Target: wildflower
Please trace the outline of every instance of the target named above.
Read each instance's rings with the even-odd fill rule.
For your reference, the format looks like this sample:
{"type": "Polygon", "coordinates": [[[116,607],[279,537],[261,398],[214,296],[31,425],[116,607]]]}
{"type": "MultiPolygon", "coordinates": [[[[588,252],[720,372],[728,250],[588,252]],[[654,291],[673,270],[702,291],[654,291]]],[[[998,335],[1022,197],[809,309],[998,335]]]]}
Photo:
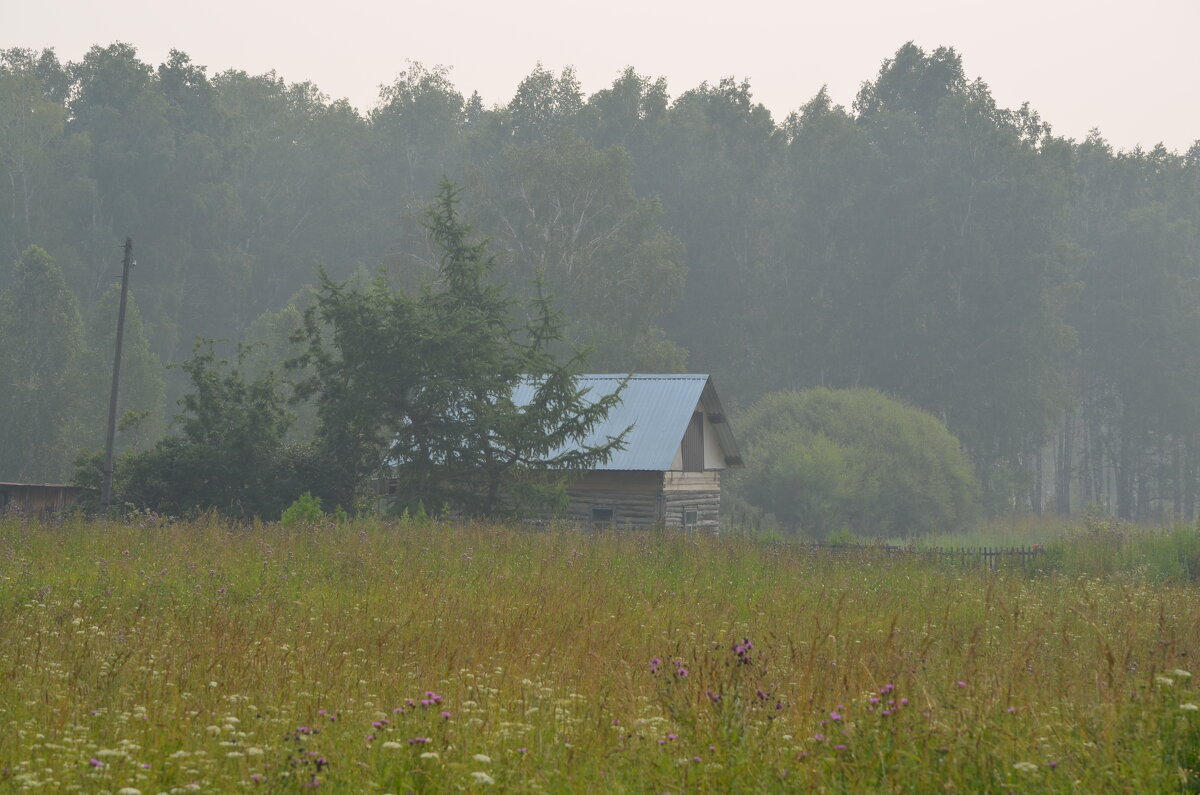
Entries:
{"type": "Polygon", "coordinates": [[[520,747],[516,749],[517,753],[524,754],[526,754],[528,750],[526,747],[520,747]]]}
{"type": "Polygon", "coordinates": [[[400,743],[393,741],[385,741],[381,747],[385,749],[399,749],[403,747],[400,743]]]}
{"type": "Polygon", "coordinates": [[[677,675],[681,678],[685,678],[689,676],[688,671],[685,667],[681,666],[678,668],[677,675]]]}
{"type": "Polygon", "coordinates": [[[677,735],[674,733],[668,733],[667,735],[667,739],[671,741],[673,741],[677,739],[677,735]]]}
{"type": "Polygon", "coordinates": [[[956,682],[956,686],[960,688],[965,688],[968,686],[966,682],[961,680],[960,680],[956,682]]]}
{"type": "Polygon", "coordinates": [[[133,787],[124,787],[117,791],[117,795],[141,795],[141,791],[133,787]]]}
{"type": "Polygon", "coordinates": [[[1163,676],[1156,676],[1155,681],[1159,684],[1165,686],[1174,686],[1174,680],[1169,677],[1163,676]]]}
{"type": "Polygon", "coordinates": [[[1006,709],[1007,714],[1014,714],[1017,712],[1017,708],[1015,706],[1011,706],[1006,709]]]}
{"type": "Polygon", "coordinates": [[[93,767],[100,768],[105,766],[103,762],[96,758],[92,758],[89,760],[89,764],[93,767]]]}
{"type": "Polygon", "coordinates": [[[1181,669],[1175,669],[1170,672],[1173,676],[1178,678],[1185,679],[1191,678],[1192,674],[1188,671],[1181,669]]]}
{"type": "Polygon", "coordinates": [[[263,779],[262,775],[258,773],[253,773],[250,777],[252,781],[256,783],[260,783],[263,779]]]}
{"type": "Polygon", "coordinates": [[[843,717],[842,714],[836,711],[831,711],[829,714],[830,719],[835,722],[841,721],[843,717]]]}
{"type": "Polygon", "coordinates": [[[485,785],[491,785],[495,783],[495,781],[488,773],[481,771],[476,771],[471,774],[475,783],[485,785]]]}
{"type": "Polygon", "coordinates": [[[834,746],[834,749],[838,751],[842,751],[846,750],[847,746],[844,744],[839,744],[834,746]]]}
{"type": "Polygon", "coordinates": [[[440,755],[436,752],[428,751],[420,754],[420,759],[438,759],[440,755]]]}
{"type": "Polygon", "coordinates": [[[1031,762],[1021,761],[1013,764],[1014,769],[1024,772],[1035,772],[1037,769],[1037,765],[1031,762]]]}
{"type": "Polygon", "coordinates": [[[451,718],[451,713],[448,711],[443,711],[439,714],[443,719],[448,720],[451,718]]]}
{"type": "Polygon", "coordinates": [[[488,755],[481,754],[476,754],[472,757],[474,761],[484,764],[488,764],[492,761],[488,755]]]}
{"type": "Polygon", "coordinates": [[[693,762],[698,763],[702,762],[702,758],[699,756],[694,756],[692,759],[693,762]]]}
{"type": "Polygon", "coordinates": [[[1186,711],[1195,711],[1200,710],[1200,706],[1196,704],[1191,702],[1187,702],[1180,705],[1180,709],[1186,711]]]}
{"type": "Polygon", "coordinates": [[[425,737],[415,737],[411,738],[407,741],[409,745],[427,744],[431,742],[431,738],[425,737]]]}

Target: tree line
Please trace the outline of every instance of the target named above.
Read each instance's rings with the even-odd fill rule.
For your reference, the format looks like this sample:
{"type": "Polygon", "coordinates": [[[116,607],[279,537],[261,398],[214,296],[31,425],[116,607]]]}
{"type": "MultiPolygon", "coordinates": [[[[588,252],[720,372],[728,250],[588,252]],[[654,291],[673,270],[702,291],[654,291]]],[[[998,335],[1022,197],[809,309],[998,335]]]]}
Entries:
{"type": "MultiPolygon", "coordinates": [[[[444,178],[463,186],[461,213],[498,253],[491,278],[530,300],[539,281],[570,321],[564,346],[590,344],[593,371],[711,371],[729,404],[746,407],[769,391],[813,387],[877,389],[943,419],[971,456],[989,510],[1073,511],[1097,502],[1128,518],[1195,514],[1200,493],[1200,281],[1200,148],[1114,150],[1097,131],[1082,141],[1063,139],[1031,107],[999,108],[984,81],[967,77],[957,51],[904,45],[864,84],[850,108],[834,104],[824,90],[781,120],[754,101],[750,83],[727,78],[670,95],[666,81],[627,69],[607,88],[585,96],[572,70],[534,69],[507,103],[490,105],[454,86],[447,69],[409,64],[365,114],[311,85],[234,70],[212,75],[180,51],[153,67],[126,44],[112,44],[65,65],[49,50],[0,52],[0,258],[13,265],[0,269],[0,388],[6,422],[0,446],[0,478],[63,479],[75,450],[101,439],[106,394],[95,395],[112,331],[105,331],[123,236],[137,240],[135,343],[145,373],[127,370],[123,447],[147,446],[163,432],[168,404],[188,389],[181,370],[162,378],[161,363],[185,360],[197,334],[253,344],[243,369],[260,374],[299,354],[294,338],[316,298],[319,266],[335,281],[381,273],[394,288],[413,289],[438,273],[438,250],[423,217],[444,178]]],[[[296,436],[319,426],[318,409],[297,405],[296,436]]]]}

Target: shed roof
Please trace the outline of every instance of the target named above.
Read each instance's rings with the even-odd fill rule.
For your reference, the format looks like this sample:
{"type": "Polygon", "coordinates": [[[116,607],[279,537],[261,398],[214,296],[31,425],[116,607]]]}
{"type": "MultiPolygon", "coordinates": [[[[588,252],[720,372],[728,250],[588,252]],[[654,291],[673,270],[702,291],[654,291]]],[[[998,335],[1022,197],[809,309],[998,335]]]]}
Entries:
{"type": "MultiPolygon", "coordinates": [[[[579,388],[586,390],[586,397],[595,401],[615,391],[624,379],[629,378],[618,403],[578,446],[594,446],[631,428],[625,438],[625,449],[615,451],[608,462],[594,467],[599,470],[628,470],[665,471],[670,469],[694,411],[701,404],[713,423],[727,463],[740,466],[741,459],[709,374],[585,374],[578,377],[579,388]]],[[[528,404],[533,398],[534,386],[526,382],[517,387],[512,398],[518,406],[528,404]]]]}

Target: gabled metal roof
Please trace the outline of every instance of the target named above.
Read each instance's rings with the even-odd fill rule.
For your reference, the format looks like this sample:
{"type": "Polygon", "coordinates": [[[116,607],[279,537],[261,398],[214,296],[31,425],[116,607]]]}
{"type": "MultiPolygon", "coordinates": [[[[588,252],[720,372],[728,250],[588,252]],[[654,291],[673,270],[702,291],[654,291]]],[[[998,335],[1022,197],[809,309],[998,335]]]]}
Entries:
{"type": "MultiPolygon", "coordinates": [[[[711,418],[728,465],[741,465],[741,459],[708,374],[585,374],[578,378],[579,387],[587,391],[586,397],[595,401],[614,392],[627,377],[628,382],[618,403],[578,446],[595,446],[631,427],[625,438],[625,449],[614,452],[609,462],[595,466],[599,470],[632,470],[665,471],[670,469],[692,416],[702,401],[704,410],[711,418]]],[[[529,404],[534,394],[533,384],[519,385],[513,394],[514,403],[519,406],[529,404]]]]}

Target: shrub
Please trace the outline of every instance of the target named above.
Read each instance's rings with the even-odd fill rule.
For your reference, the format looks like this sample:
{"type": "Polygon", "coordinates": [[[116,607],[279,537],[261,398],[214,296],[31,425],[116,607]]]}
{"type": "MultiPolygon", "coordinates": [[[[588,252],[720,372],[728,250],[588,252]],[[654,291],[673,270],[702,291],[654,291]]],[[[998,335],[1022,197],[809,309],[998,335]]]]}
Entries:
{"type": "Polygon", "coordinates": [[[319,497],[315,497],[309,492],[305,492],[282,512],[281,519],[281,524],[288,527],[299,524],[309,524],[318,522],[326,517],[319,497]]]}
{"type": "Polygon", "coordinates": [[[945,533],[964,529],[975,515],[979,491],[970,462],[956,439],[936,417],[870,389],[836,390],[817,389],[769,394],[748,410],[738,424],[746,444],[747,468],[732,478],[731,488],[746,501],[774,515],[780,522],[820,539],[842,528],[861,536],[907,536],[917,533],[945,533]]]}

